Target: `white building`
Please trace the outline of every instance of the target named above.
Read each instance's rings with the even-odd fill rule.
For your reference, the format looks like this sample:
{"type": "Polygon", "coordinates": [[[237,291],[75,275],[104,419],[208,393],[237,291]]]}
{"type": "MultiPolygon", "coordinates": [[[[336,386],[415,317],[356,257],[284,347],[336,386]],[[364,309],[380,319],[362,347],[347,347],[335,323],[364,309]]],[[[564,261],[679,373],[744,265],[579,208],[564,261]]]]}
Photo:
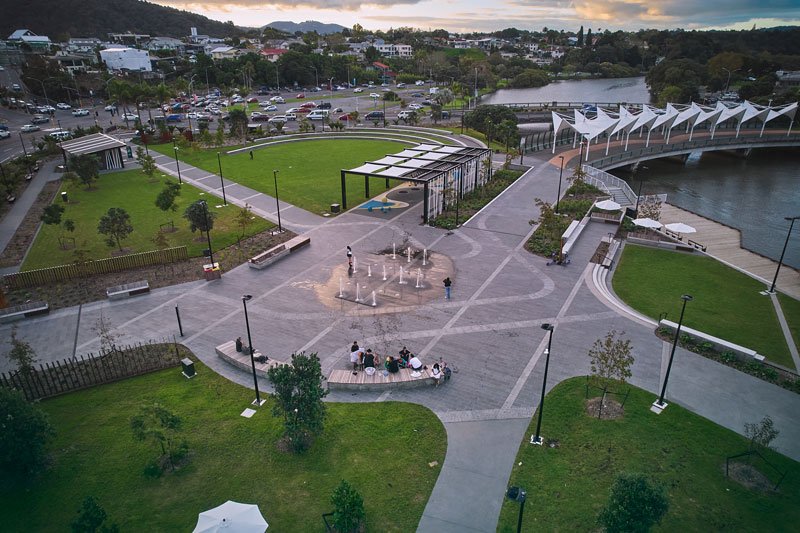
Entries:
{"type": "Polygon", "coordinates": [[[108,70],[113,71],[127,70],[132,71],[152,71],[149,53],[148,51],[124,47],[116,47],[99,51],[101,59],[105,64],[108,70]]]}
{"type": "Polygon", "coordinates": [[[374,46],[383,57],[390,57],[411,58],[413,55],[413,51],[411,45],[399,44],[383,44],[374,46]]]}

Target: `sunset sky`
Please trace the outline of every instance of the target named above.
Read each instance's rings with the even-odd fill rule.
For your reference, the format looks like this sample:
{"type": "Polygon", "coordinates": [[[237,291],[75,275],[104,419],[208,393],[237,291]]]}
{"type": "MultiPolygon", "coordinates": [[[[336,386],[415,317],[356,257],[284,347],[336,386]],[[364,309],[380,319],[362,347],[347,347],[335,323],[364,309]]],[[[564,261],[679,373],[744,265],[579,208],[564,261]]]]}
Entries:
{"type": "Polygon", "coordinates": [[[743,29],[800,24],[800,0],[577,0],[571,1],[533,0],[278,0],[271,2],[256,0],[150,0],[156,3],[196,12],[217,20],[232,21],[237,25],[254,27],[280,20],[299,22],[313,20],[351,27],[357,23],[371,30],[410,26],[426,30],[442,28],[454,32],[489,31],[512,27],[538,31],[544,27],[576,31],[580,25],[593,29],[634,30],[642,28],[743,29]]]}

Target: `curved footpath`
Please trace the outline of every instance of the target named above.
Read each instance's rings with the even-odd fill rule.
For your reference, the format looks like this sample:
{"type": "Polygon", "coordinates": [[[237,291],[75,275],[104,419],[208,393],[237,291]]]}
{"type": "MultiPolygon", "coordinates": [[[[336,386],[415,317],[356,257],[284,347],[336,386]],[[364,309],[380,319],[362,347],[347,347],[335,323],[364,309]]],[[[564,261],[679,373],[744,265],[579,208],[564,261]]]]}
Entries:
{"type": "MultiPolygon", "coordinates": [[[[437,388],[391,390],[381,393],[331,392],[329,400],[352,402],[397,400],[419,403],[432,409],[445,425],[448,437],[447,456],[418,528],[420,532],[495,531],[512,464],[538,401],[543,368],[541,357],[547,341],[540,323],[555,323],[548,388],[567,378],[588,373],[588,348],[611,329],[624,330],[635,348],[632,384],[657,393],[666,345],[653,335],[653,326],[609,302],[606,294],[595,285],[590,258],[607,229],[600,224],[589,224],[573,252],[570,266],[545,266],[545,261],[522,249],[532,229],[527,221],[538,216],[533,198],[555,201],[559,169],[543,160],[527,157],[531,170],[460,229],[453,232],[418,225],[420,205],[383,217],[354,210],[329,220],[292,208],[281,214],[287,225],[311,235],[312,245],[261,272],[241,265],[214,282],[195,282],[161,289],[129,300],[101,301],[19,323],[18,334],[40,352],[52,345],[54,359],[72,355],[72,343],[52,343],[53,337],[75,339],[77,354],[97,349],[99,342],[92,328],[102,313],[123,341],[164,338],[177,334],[174,307],[180,307],[185,337],[181,339],[209,368],[249,388],[253,377],[219,360],[213,347],[243,334],[244,324],[240,294],[253,293],[248,309],[255,346],[278,360],[300,350],[319,352],[325,374],[334,368],[347,368],[349,344],[356,339],[383,352],[385,342],[392,351],[404,345],[428,362],[441,356],[458,370],[448,384],[437,388]],[[377,315],[344,301],[338,309],[320,303],[314,290],[326,284],[334,268],[345,261],[344,246],[351,245],[357,257],[401,241],[405,231],[417,245],[448,255],[456,263],[452,301],[439,300],[391,316],[391,328],[377,315]]],[[[800,460],[800,396],[683,350],[677,351],[667,398],[735,431],[741,432],[744,424],[771,415],[781,433],[775,444],[781,452],[800,460]]],[[[225,185],[228,197],[254,204],[244,187],[225,185]]],[[[0,337],[8,339],[10,326],[0,326],[0,337]]],[[[208,179],[189,172],[190,179],[210,183],[208,179]]],[[[267,204],[260,208],[268,216],[272,208],[267,204]]],[[[168,161],[160,160],[163,169],[171,171],[168,161]]],[[[426,450],[413,450],[422,461],[426,450]]],[[[548,423],[544,416],[543,433],[547,437],[548,423]]]]}

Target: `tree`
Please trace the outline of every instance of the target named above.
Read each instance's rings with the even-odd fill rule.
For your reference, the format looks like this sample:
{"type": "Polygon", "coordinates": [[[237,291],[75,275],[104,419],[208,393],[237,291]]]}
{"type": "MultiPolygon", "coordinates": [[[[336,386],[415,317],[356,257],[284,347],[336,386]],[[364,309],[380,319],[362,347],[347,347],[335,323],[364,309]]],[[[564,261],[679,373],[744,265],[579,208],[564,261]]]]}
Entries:
{"type": "Polygon", "coordinates": [[[634,362],[630,339],[621,338],[624,332],[618,332],[612,329],[603,339],[597,339],[588,353],[590,360],[591,379],[604,392],[600,403],[605,406],[605,399],[609,386],[615,382],[625,383],[627,379],[631,377],[631,367],[634,362]]]}
{"type": "Polygon", "coordinates": [[[48,442],[55,433],[45,412],[35,405],[28,402],[19,391],[0,386],[0,471],[10,476],[20,478],[40,471],[47,462],[46,447],[48,442]]]}
{"type": "Polygon", "coordinates": [[[323,379],[319,359],[316,352],[306,356],[304,352],[299,354],[292,354],[292,364],[273,367],[268,370],[268,376],[275,389],[275,403],[272,415],[283,418],[285,431],[284,436],[293,451],[301,452],[309,448],[314,437],[322,432],[326,413],[326,408],[322,400],[328,393],[321,385],[323,379]]]}
{"type": "Polygon", "coordinates": [[[120,251],[122,251],[121,240],[125,238],[133,232],[133,227],[130,222],[130,216],[123,208],[110,208],[106,214],[101,217],[98,226],[98,233],[102,234],[107,236],[106,243],[109,247],[117,246],[120,251]]]}
{"type": "Polygon", "coordinates": [[[54,203],[45,207],[41,215],[40,219],[44,224],[49,225],[57,225],[61,224],[61,218],[63,213],[65,209],[63,205],[54,203]]]}
{"type": "Polygon", "coordinates": [[[108,515],[93,496],[88,496],[83,502],[76,518],[70,525],[72,533],[118,533],[119,529],[115,523],[108,526],[104,524],[108,515]]]}
{"type": "Polygon", "coordinates": [[[176,461],[185,456],[188,451],[188,445],[183,441],[178,441],[178,435],[181,430],[182,419],[159,403],[142,405],[137,415],[131,418],[130,425],[135,439],[141,441],[149,441],[162,452],[157,461],[161,472],[167,464],[174,472],[176,461]]]}
{"type": "Polygon", "coordinates": [[[206,202],[203,200],[198,200],[188,206],[184,212],[183,217],[189,221],[190,225],[190,229],[193,233],[198,230],[202,232],[208,232],[213,229],[214,221],[216,217],[216,213],[208,210],[206,202]]]}
{"type": "Polygon", "coordinates": [[[164,187],[155,200],[155,205],[163,211],[176,211],[177,207],[175,203],[176,198],[180,195],[181,188],[180,184],[170,181],[166,181],[164,187]]]}
{"type": "Polygon", "coordinates": [[[587,31],[585,42],[585,46],[591,48],[593,44],[593,42],[592,31],[590,27],[587,31]]]}
{"type": "Polygon", "coordinates": [[[236,215],[235,220],[236,225],[241,229],[241,235],[239,236],[239,240],[243,239],[245,236],[247,228],[253,223],[253,218],[251,210],[251,206],[245,202],[245,205],[238,210],[236,215]]]}
{"type": "Polygon", "coordinates": [[[224,145],[224,127],[221,123],[217,129],[215,134],[214,141],[214,145],[218,147],[224,145]]]}
{"type": "Polygon", "coordinates": [[[759,447],[770,448],[772,441],[779,435],[780,431],[774,428],[774,423],[770,416],[766,416],[758,423],[745,423],[744,432],[745,436],[750,440],[750,451],[754,451],[759,447]]]}
{"type": "Polygon", "coordinates": [[[97,157],[86,153],[85,155],[71,156],[68,162],[69,168],[78,175],[79,180],[86,186],[87,190],[91,190],[93,184],[99,176],[99,163],[97,157]]]}
{"type": "Polygon", "coordinates": [[[577,46],[581,48],[584,44],[584,28],[581,24],[581,26],[577,35],[577,46]]]}
{"type": "Polygon", "coordinates": [[[248,120],[247,116],[244,110],[239,108],[237,108],[230,111],[229,118],[230,136],[237,136],[243,139],[246,135],[248,120]]]}
{"type": "Polygon", "coordinates": [[[364,54],[366,61],[371,64],[372,63],[379,60],[381,56],[380,52],[373,46],[369,46],[365,51],[364,54]]]}
{"type": "Polygon", "coordinates": [[[608,503],[599,516],[598,520],[608,533],[636,533],[649,531],[653,525],[659,523],[669,508],[669,503],[664,488],[651,482],[644,474],[636,473],[624,473],[617,476],[612,487],[608,503]]]}
{"type": "Polygon", "coordinates": [[[333,525],[336,530],[341,533],[348,533],[357,530],[365,516],[365,512],[362,498],[358,491],[349,484],[346,480],[342,480],[331,496],[331,502],[334,506],[333,521],[333,525]]]}
{"type": "Polygon", "coordinates": [[[138,147],[136,152],[137,158],[141,167],[143,172],[147,175],[150,180],[152,180],[154,176],[157,169],[154,158],[146,153],[142,147],[138,147]]]}
{"type": "Polygon", "coordinates": [[[17,366],[17,370],[21,373],[28,373],[33,371],[36,360],[36,354],[32,347],[27,342],[17,338],[17,329],[15,325],[11,332],[11,349],[7,355],[8,359],[17,366]]]}

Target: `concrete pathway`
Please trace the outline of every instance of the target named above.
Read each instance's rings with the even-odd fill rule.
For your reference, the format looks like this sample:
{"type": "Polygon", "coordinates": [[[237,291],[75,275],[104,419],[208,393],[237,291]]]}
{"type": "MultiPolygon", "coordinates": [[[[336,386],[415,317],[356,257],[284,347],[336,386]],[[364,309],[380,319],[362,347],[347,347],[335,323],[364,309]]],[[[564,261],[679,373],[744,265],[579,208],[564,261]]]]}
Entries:
{"type": "MultiPolygon", "coordinates": [[[[508,478],[520,443],[528,441],[524,431],[539,401],[546,336],[539,326],[546,321],[555,324],[548,388],[567,378],[588,373],[588,348],[611,329],[625,330],[635,346],[634,384],[656,393],[662,372],[662,342],[653,335],[653,325],[631,316],[608,301],[591,283],[593,266],[589,262],[601,237],[609,230],[602,224],[590,224],[574,249],[570,266],[546,266],[546,261],[522,249],[532,229],[529,220],[538,218],[534,198],[555,201],[559,168],[528,155],[529,172],[460,229],[450,232],[418,225],[421,208],[417,204],[387,219],[354,210],[330,220],[288,209],[287,227],[307,230],[312,245],[260,272],[241,265],[214,282],[196,282],[165,288],[127,300],[97,302],[18,323],[18,335],[31,343],[42,359],[59,359],[96,350],[100,343],[93,328],[101,316],[112,325],[121,342],[177,336],[175,308],[180,307],[185,337],[179,339],[213,370],[246,387],[252,387],[252,376],[220,361],[213,347],[245,333],[240,295],[253,294],[248,309],[254,345],[279,361],[295,351],[318,352],[324,372],[348,366],[349,347],[354,339],[383,353],[392,353],[404,345],[428,362],[443,356],[457,371],[445,387],[358,393],[334,391],[329,400],[352,402],[396,400],[419,403],[432,409],[444,423],[448,434],[448,454],[419,526],[420,531],[494,531],[508,478]],[[331,297],[329,288],[345,259],[345,246],[352,246],[356,257],[368,262],[369,255],[404,240],[448,256],[455,264],[453,299],[413,303],[405,312],[390,314],[331,297]]],[[[775,446],[791,457],[800,459],[799,396],[682,350],[676,355],[667,396],[668,401],[684,405],[740,433],[743,421],[756,421],[770,413],[781,432],[775,446]]],[[[198,170],[187,177],[213,190],[219,178],[198,170]]],[[[0,325],[0,353],[6,353],[10,326],[0,325]]],[[[8,370],[8,361],[0,355],[0,371],[8,370]]],[[[170,172],[169,162],[160,158],[159,165],[170,172]]],[[[261,390],[270,390],[266,380],[261,380],[261,390]]],[[[546,413],[542,433],[547,434],[546,413]]]]}

